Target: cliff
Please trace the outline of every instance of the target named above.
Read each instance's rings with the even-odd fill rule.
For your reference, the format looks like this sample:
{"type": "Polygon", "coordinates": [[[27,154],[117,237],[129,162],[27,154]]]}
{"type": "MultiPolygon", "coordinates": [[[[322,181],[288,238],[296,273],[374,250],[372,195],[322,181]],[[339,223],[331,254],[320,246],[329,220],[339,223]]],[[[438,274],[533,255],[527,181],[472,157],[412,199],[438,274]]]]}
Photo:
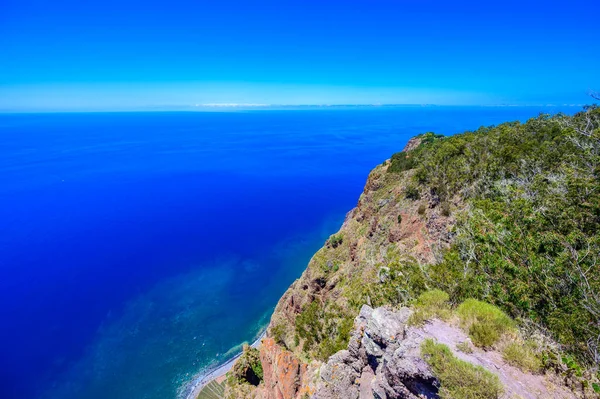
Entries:
{"type": "Polygon", "coordinates": [[[348,213],[342,226],[313,257],[304,273],[286,292],[277,305],[259,354],[265,378],[253,388],[234,382],[227,384],[224,397],[289,398],[333,398],[492,397],[595,397],[600,390],[598,371],[600,335],[600,232],[600,110],[592,106],[573,117],[540,115],[524,124],[510,123],[446,138],[430,133],[413,138],[402,151],[371,171],[356,207],[348,213]],[[452,377],[442,371],[450,365],[475,376],[474,386],[490,386],[482,396],[453,385],[452,377]],[[422,305],[438,295],[447,296],[435,309],[422,305]]]}

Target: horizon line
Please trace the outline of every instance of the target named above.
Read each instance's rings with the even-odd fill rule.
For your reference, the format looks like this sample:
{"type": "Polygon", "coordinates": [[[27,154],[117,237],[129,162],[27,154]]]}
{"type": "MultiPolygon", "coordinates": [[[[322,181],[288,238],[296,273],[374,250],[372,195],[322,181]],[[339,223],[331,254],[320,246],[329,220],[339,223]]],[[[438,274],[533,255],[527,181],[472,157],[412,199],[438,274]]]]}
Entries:
{"type": "Polygon", "coordinates": [[[404,103],[358,104],[275,104],[239,103],[202,103],[204,104],[184,105],[159,105],[137,106],[110,108],[111,107],[103,108],[94,107],[86,109],[82,108],[30,108],[0,109],[0,113],[4,114],[19,113],[100,113],[133,112],[205,112],[211,110],[236,110],[234,109],[255,110],[281,108],[341,108],[362,107],[366,108],[389,107],[483,107],[490,108],[513,107],[582,107],[587,104],[565,104],[543,103],[519,104],[502,103],[498,104],[464,104],[404,103]]]}

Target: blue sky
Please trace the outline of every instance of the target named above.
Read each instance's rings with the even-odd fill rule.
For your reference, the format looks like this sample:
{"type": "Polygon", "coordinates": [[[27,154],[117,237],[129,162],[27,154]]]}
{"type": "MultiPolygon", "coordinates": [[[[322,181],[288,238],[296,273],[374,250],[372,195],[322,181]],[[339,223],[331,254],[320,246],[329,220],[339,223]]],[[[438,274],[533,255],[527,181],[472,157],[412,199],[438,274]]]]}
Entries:
{"type": "Polygon", "coordinates": [[[532,104],[589,102],[586,92],[589,88],[600,90],[600,29],[598,25],[600,2],[594,0],[473,2],[425,0],[365,1],[230,1],[176,0],[164,1],[113,0],[95,1],[0,0],[0,110],[37,110],[127,109],[150,107],[184,107],[200,103],[333,104],[408,103],[463,104],[532,104]]]}

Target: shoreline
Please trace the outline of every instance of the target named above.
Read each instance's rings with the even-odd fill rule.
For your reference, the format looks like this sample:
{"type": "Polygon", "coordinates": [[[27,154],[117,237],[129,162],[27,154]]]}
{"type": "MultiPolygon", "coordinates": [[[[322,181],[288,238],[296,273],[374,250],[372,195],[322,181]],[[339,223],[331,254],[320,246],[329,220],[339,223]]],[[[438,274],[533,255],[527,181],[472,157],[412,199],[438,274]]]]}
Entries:
{"type": "MultiPolygon", "coordinates": [[[[181,398],[186,399],[196,399],[200,392],[207,384],[216,379],[225,375],[230,370],[237,359],[241,356],[242,352],[240,352],[228,360],[221,364],[212,367],[208,367],[205,372],[204,372],[194,379],[186,391],[189,391],[181,398]]],[[[266,328],[250,346],[255,348],[259,347],[262,340],[266,335],[266,328]]]]}

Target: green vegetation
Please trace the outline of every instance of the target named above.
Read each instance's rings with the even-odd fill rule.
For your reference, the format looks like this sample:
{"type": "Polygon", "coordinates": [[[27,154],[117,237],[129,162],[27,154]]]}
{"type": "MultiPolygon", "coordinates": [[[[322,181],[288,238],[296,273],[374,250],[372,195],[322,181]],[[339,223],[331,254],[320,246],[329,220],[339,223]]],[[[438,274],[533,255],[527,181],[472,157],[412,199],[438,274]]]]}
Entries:
{"type": "MultiPolygon", "coordinates": [[[[404,152],[397,153],[392,156],[389,171],[397,173],[412,169],[417,165],[415,156],[414,151],[408,153],[404,152]]],[[[421,139],[421,141],[419,148],[425,148],[430,145],[437,140],[443,137],[443,135],[436,134],[432,132],[428,132],[416,137],[421,139]]]]}
{"type": "Polygon", "coordinates": [[[263,369],[260,361],[258,349],[249,346],[246,343],[243,347],[243,351],[239,358],[234,365],[232,370],[231,377],[236,384],[248,384],[256,386],[263,380],[263,369]]]}
{"type": "Polygon", "coordinates": [[[353,316],[346,314],[337,304],[329,304],[329,306],[324,306],[315,300],[303,309],[296,319],[296,325],[295,330],[297,338],[302,338],[304,342],[303,350],[321,360],[325,360],[338,351],[346,348],[350,338],[350,333],[353,326],[353,316]]]}
{"type": "Polygon", "coordinates": [[[466,341],[465,341],[456,345],[457,349],[462,352],[468,354],[469,354],[473,353],[473,349],[471,345],[466,341]]]}
{"type": "Polygon", "coordinates": [[[475,366],[469,363],[456,358],[451,351],[446,345],[436,343],[430,339],[426,339],[421,346],[421,354],[431,367],[441,384],[440,397],[444,399],[498,399],[503,393],[503,388],[497,376],[480,366],[475,366]]]}
{"type": "MultiPolygon", "coordinates": [[[[393,155],[388,171],[392,174],[410,170],[413,182],[410,190],[418,192],[426,190],[438,198],[441,204],[451,200],[465,204],[456,215],[455,238],[453,246],[444,255],[442,261],[427,270],[427,284],[448,292],[452,302],[457,303],[471,297],[495,304],[514,318],[530,319],[550,331],[566,350],[588,365],[600,364],[600,108],[591,105],[573,117],[562,115],[541,115],[524,123],[511,122],[445,138],[432,137],[411,152],[393,155]]],[[[487,324],[474,324],[471,334],[476,336],[480,345],[487,345],[497,339],[487,324]]]]}
{"type": "Polygon", "coordinates": [[[448,294],[439,290],[433,290],[422,293],[416,300],[414,304],[414,312],[411,316],[408,321],[409,324],[418,326],[423,324],[427,320],[433,318],[438,318],[444,320],[450,319],[452,313],[450,307],[448,294]]]}
{"type": "Polygon", "coordinates": [[[443,202],[441,205],[441,213],[442,215],[447,217],[451,215],[450,204],[447,202],[443,202]]]}
{"type": "Polygon", "coordinates": [[[364,279],[352,279],[347,290],[348,301],[353,312],[357,314],[362,304],[369,304],[374,307],[386,305],[407,305],[411,299],[426,290],[425,278],[420,265],[415,261],[411,259],[390,261],[386,266],[381,265],[377,270],[377,275],[369,277],[366,282],[364,279]]]}
{"type": "Polygon", "coordinates": [[[402,215],[399,214],[397,217],[398,224],[401,224],[402,220],[402,215]]]}
{"type": "MultiPolygon", "coordinates": [[[[304,281],[314,299],[304,307],[293,325],[284,324],[274,334],[310,358],[324,359],[347,344],[353,319],[363,304],[401,306],[415,303],[416,310],[411,322],[418,324],[431,317],[446,317],[452,304],[464,303],[456,311],[475,346],[487,348],[498,344],[502,336],[515,336],[516,320],[529,320],[551,334],[565,353],[571,353],[585,371],[600,363],[600,108],[590,107],[573,117],[541,115],[525,123],[513,122],[445,138],[431,134],[421,136],[421,144],[412,151],[395,154],[388,165],[374,169],[370,177],[371,189],[363,195],[359,215],[348,220],[343,232],[331,236],[326,246],[313,257],[310,281],[304,281]],[[437,213],[454,219],[451,248],[431,247],[438,263],[430,264],[410,258],[404,249],[417,244],[416,240],[391,241],[390,229],[403,221],[397,210],[403,207],[416,208],[424,224],[437,213]],[[428,296],[443,300],[442,311],[429,309],[428,296]],[[434,294],[419,295],[435,289],[434,294]]],[[[514,348],[500,346],[508,362],[533,371],[538,365],[530,353],[516,354],[514,348]]],[[[545,368],[568,369],[558,351],[551,353],[539,350],[545,368]]]]}
{"type": "Polygon", "coordinates": [[[519,368],[525,372],[539,372],[542,367],[542,360],[540,355],[537,351],[536,346],[531,342],[524,342],[517,340],[509,343],[503,348],[502,352],[504,360],[508,363],[519,368]]]}
{"type": "Polygon", "coordinates": [[[417,187],[410,185],[412,186],[407,186],[405,189],[405,197],[408,199],[414,200],[418,200],[420,199],[420,195],[419,191],[417,187]]]}
{"type": "Polygon", "coordinates": [[[275,324],[271,329],[271,335],[277,344],[285,346],[285,337],[286,329],[284,325],[282,324],[275,324]]]}
{"type": "Polygon", "coordinates": [[[408,170],[413,168],[416,166],[414,160],[413,156],[409,153],[405,152],[401,152],[393,155],[391,160],[390,171],[396,172],[400,172],[408,170]]]}
{"type": "Polygon", "coordinates": [[[457,313],[461,321],[461,325],[468,331],[472,341],[477,346],[485,348],[493,346],[501,337],[505,333],[515,328],[515,322],[498,308],[493,305],[473,299],[467,299],[457,308],[457,313]]]}
{"type": "Polygon", "coordinates": [[[329,242],[332,247],[335,248],[342,244],[343,240],[343,235],[341,234],[335,234],[330,237],[329,242]]]}
{"type": "Polygon", "coordinates": [[[224,383],[218,383],[215,379],[206,385],[200,392],[196,399],[222,399],[224,395],[224,383]]]}

